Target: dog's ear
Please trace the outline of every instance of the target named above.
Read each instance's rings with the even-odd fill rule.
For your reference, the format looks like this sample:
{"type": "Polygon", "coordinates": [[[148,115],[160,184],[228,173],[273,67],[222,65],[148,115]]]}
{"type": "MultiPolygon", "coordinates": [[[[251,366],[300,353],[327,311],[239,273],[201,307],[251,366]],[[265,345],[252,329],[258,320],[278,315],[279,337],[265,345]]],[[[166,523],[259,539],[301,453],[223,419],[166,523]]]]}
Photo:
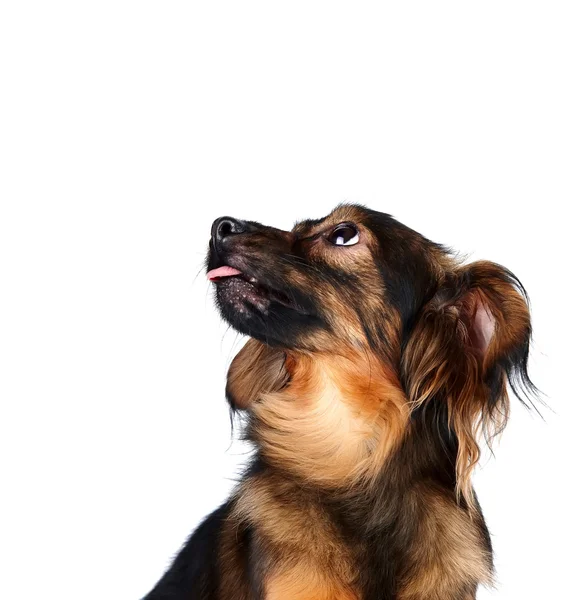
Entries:
{"type": "Polygon", "coordinates": [[[290,378],[285,366],[286,355],[282,350],[269,346],[252,338],[244,346],[232,361],[227,376],[226,397],[233,409],[245,409],[256,400],[267,393],[280,390],[290,378]]]}
{"type": "Polygon", "coordinates": [[[479,457],[478,438],[482,432],[488,440],[505,426],[509,408],[507,390],[509,384],[516,394],[522,400],[535,390],[528,376],[527,363],[531,331],[530,317],[526,293],[518,279],[506,269],[494,263],[483,261],[460,267],[441,284],[433,298],[424,306],[403,351],[401,373],[409,399],[414,407],[420,407],[432,398],[447,405],[449,427],[454,430],[458,441],[457,469],[457,493],[471,505],[473,501],[470,475],[479,457]]]}

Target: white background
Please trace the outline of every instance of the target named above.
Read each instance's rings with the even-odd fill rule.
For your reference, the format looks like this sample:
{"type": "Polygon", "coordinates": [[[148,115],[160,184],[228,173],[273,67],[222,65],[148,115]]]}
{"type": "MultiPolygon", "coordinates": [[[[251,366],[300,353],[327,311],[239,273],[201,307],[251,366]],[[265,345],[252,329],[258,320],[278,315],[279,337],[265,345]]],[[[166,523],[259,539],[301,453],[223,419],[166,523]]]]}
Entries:
{"type": "Polygon", "coordinates": [[[560,218],[562,147],[562,22],[559,2],[392,2],[367,4],[318,2],[32,2],[7,0],[0,7],[0,305],[1,464],[0,597],[8,599],[137,599],[151,588],[194,525],[228,495],[247,449],[230,442],[230,423],[223,395],[225,371],[241,341],[218,320],[204,275],[199,275],[213,218],[226,214],[289,228],[296,219],[323,216],[342,200],[361,202],[392,214],[432,239],[508,266],[523,280],[532,300],[536,336],[530,370],[554,411],[544,410],[545,423],[515,405],[512,420],[495,454],[477,474],[476,486],[494,538],[498,570],[497,591],[481,591],[479,599],[560,599],[561,517],[559,493],[561,446],[560,395],[560,218]]]}

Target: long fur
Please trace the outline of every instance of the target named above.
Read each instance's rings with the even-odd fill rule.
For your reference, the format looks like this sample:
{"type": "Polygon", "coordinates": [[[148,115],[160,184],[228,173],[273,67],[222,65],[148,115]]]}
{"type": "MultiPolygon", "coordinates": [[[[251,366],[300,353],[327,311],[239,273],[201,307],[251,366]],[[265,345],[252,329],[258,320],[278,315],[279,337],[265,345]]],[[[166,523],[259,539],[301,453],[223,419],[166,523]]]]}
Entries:
{"type": "Polygon", "coordinates": [[[215,221],[207,264],[211,272],[227,265],[241,275],[217,281],[217,305],[224,319],[251,337],[229,367],[226,394],[233,411],[245,411],[246,436],[255,446],[255,457],[229,500],[200,525],[146,600],[313,600],[474,600],[478,585],[493,581],[492,545],[471,481],[482,438],[489,442],[505,426],[509,412],[509,386],[522,401],[536,393],[527,372],[531,327],[527,296],[519,280],[509,270],[488,261],[462,265],[448,250],[383,214],[358,206],[342,205],[324,219],[299,223],[289,232],[229,218],[215,221]],[[334,245],[335,233],[342,222],[358,233],[358,243],[349,247],[334,245]]]}

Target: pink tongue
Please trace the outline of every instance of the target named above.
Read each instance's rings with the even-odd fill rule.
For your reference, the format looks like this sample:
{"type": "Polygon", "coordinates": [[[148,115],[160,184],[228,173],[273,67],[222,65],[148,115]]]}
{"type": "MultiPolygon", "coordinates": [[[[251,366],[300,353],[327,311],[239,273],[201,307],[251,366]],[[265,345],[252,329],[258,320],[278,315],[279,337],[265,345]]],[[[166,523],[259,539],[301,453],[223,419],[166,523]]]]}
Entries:
{"type": "Polygon", "coordinates": [[[223,266],[212,270],[207,273],[207,279],[211,281],[215,281],[220,278],[234,276],[242,273],[238,270],[229,266],[223,266]]]}

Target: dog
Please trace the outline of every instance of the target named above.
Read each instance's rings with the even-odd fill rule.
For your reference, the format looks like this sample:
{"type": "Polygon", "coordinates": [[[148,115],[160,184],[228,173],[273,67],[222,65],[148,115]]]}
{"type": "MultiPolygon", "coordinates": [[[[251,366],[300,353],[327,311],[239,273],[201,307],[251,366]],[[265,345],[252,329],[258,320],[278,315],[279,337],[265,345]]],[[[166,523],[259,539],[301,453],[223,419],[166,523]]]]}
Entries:
{"type": "Polygon", "coordinates": [[[470,477],[480,455],[478,440],[483,435],[488,442],[506,425],[509,387],[523,403],[536,392],[527,371],[531,326],[527,295],[518,278],[505,268],[486,260],[464,265],[450,250],[425,238],[387,214],[356,205],[340,205],[325,219],[300,221],[290,232],[224,216],[213,222],[207,264],[221,317],[250,339],[230,364],[225,394],[233,410],[245,415],[247,437],[255,446],[254,458],[231,497],[200,524],[146,600],[474,600],[479,585],[492,583],[493,561],[490,537],[470,477]]]}

